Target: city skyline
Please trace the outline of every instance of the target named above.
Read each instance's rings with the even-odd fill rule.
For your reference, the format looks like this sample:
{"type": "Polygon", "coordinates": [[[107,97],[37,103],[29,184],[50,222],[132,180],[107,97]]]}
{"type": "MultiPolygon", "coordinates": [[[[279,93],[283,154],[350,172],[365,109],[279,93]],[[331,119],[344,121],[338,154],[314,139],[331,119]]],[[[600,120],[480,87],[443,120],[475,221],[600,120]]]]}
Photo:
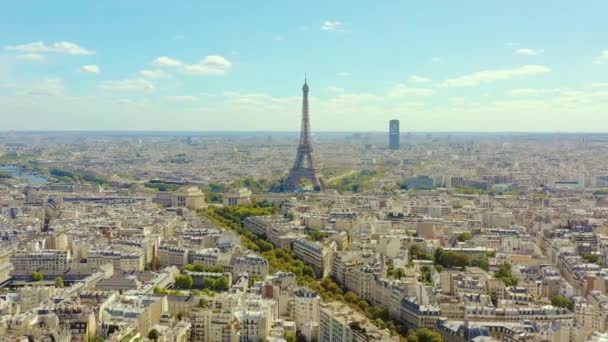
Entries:
{"type": "Polygon", "coordinates": [[[608,46],[600,42],[608,27],[601,15],[608,9],[605,3],[589,2],[584,6],[569,4],[554,7],[546,1],[490,5],[475,0],[461,4],[402,4],[392,1],[370,11],[336,2],[322,7],[314,1],[294,18],[292,5],[273,3],[254,8],[272,19],[259,26],[260,17],[250,17],[254,7],[234,4],[184,4],[172,8],[159,2],[126,4],[117,2],[90,5],[66,1],[70,6],[39,4],[35,13],[26,4],[10,3],[0,23],[0,30],[6,33],[0,41],[0,105],[3,109],[3,130],[217,131],[297,131],[299,127],[299,83],[305,71],[316,94],[310,98],[314,131],[386,131],[386,121],[399,118],[405,132],[481,132],[608,132],[605,116],[608,106],[608,46]]]}

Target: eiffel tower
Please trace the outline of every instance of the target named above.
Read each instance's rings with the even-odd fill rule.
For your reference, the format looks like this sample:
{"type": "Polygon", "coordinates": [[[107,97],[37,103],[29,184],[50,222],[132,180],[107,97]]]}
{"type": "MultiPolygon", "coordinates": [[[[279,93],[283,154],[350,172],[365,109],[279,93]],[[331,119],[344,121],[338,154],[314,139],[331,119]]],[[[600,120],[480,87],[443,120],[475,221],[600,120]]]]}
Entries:
{"type": "Polygon", "coordinates": [[[311,142],[308,99],[309,88],[305,77],[305,82],[302,89],[303,91],[302,117],[300,139],[295,161],[287,180],[287,191],[296,191],[299,187],[299,181],[302,179],[310,179],[315,190],[321,190],[321,184],[319,176],[313,162],[312,155],[313,150],[311,142]]]}

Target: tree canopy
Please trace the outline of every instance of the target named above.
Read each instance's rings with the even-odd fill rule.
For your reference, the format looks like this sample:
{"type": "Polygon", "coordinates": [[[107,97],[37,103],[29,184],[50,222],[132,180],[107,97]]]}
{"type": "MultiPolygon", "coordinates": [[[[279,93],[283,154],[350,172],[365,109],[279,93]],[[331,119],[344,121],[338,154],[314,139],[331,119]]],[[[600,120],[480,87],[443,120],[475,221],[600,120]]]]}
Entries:
{"type": "Polygon", "coordinates": [[[188,289],[192,288],[193,282],[192,276],[188,274],[184,274],[186,275],[180,275],[176,276],[175,281],[175,286],[180,289],[188,289]]]}
{"type": "Polygon", "coordinates": [[[572,300],[562,295],[558,295],[553,297],[550,299],[552,305],[557,307],[566,308],[572,311],[574,310],[574,304],[572,300]]]}
{"type": "Polygon", "coordinates": [[[448,250],[447,252],[440,248],[438,248],[434,255],[434,259],[435,263],[443,266],[447,268],[471,266],[472,261],[470,256],[460,253],[453,252],[448,250]]]}
{"type": "Polygon", "coordinates": [[[150,339],[152,341],[157,341],[160,336],[160,335],[159,331],[155,329],[151,329],[148,334],[148,339],[150,339]]]}
{"type": "Polygon", "coordinates": [[[459,242],[464,242],[468,241],[472,239],[472,234],[469,232],[462,232],[464,233],[460,233],[457,238],[459,242]]]}
{"type": "Polygon", "coordinates": [[[36,282],[39,281],[43,280],[43,276],[42,273],[38,272],[32,272],[31,275],[31,280],[36,282]]]}
{"type": "Polygon", "coordinates": [[[59,288],[63,288],[64,286],[64,281],[62,277],[56,277],[55,280],[55,287],[59,288]]]}
{"type": "Polygon", "coordinates": [[[508,286],[516,286],[518,283],[518,279],[512,275],[511,270],[511,266],[510,264],[505,262],[500,265],[498,271],[494,274],[496,278],[501,279],[502,279],[505,285],[508,286]]]}

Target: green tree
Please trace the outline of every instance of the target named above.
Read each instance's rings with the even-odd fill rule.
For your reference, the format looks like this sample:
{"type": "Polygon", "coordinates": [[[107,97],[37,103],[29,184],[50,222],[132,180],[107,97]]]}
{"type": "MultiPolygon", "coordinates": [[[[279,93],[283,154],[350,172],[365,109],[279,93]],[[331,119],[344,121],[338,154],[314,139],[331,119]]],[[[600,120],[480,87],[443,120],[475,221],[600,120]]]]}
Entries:
{"type": "Polygon", "coordinates": [[[415,331],[413,330],[409,330],[407,333],[407,342],[419,342],[418,337],[415,331]]]}
{"type": "Polygon", "coordinates": [[[357,304],[356,303],[360,302],[361,298],[355,293],[351,291],[347,291],[344,295],[344,299],[348,302],[357,304]]]}
{"type": "Polygon", "coordinates": [[[566,308],[572,311],[573,311],[574,308],[574,304],[572,300],[566,297],[561,295],[558,295],[551,298],[551,304],[556,307],[566,308]]]}
{"type": "Polygon", "coordinates": [[[223,276],[219,278],[218,278],[215,283],[215,287],[214,289],[218,291],[227,291],[230,287],[229,280],[227,276],[223,276]]]}
{"type": "Polygon", "coordinates": [[[372,318],[377,319],[379,319],[385,322],[387,322],[390,318],[390,313],[388,307],[380,307],[378,308],[374,308],[372,312],[372,318]]]}
{"type": "Polygon", "coordinates": [[[295,342],[296,340],[296,334],[290,331],[288,331],[284,333],[284,339],[288,342],[295,342]]]}
{"type": "Polygon", "coordinates": [[[38,272],[32,272],[31,276],[31,280],[36,282],[41,281],[43,280],[43,276],[42,273],[38,272]]]}
{"type": "Polygon", "coordinates": [[[460,233],[457,238],[459,242],[464,242],[468,241],[472,239],[472,234],[469,232],[462,232],[464,233],[460,233]]]}
{"type": "Polygon", "coordinates": [[[148,334],[148,339],[150,339],[152,341],[157,341],[160,336],[160,335],[159,331],[155,329],[151,329],[148,334]]]}
{"type": "Polygon", "coordinates": [[[596,254],[587,253],[582,255],[582,259],[588,263],[590,263],[601,264],[601,260],[600,255],[596,254]]]}
{"type": "Polygon", "coordinates": [[[56,277],[55,280],[55,287],[59,288],[63,288],[64,286],[64,281],[62,277],[56,277]]]}
{"type": "Polygon", "coordinates": [[[154,290],[154,294],[165,295],[169,294],[168,293],[168,290],[165,288],[158,287],[154,287],[153,292],[154,290]]]}
{"type": "Polygon", "coordinates": [[[467,255],[450,251],[447,252],[440,248],[439,248],[434,252],[433,258],[435,263],[443,266],[448,268],[457,267],[463,267],[471,265],[471,257],[467,255]]]}
{"type": "Polygon", "coordinates": [[[431,282],[432,284],[431,269],[429,266],[425,265],[420,268],[420,271],[421,273],[418,279],[421,282],[425,284],[430,284],[431,282]]]}
{"type": "Polygon", "coordinates": [[[511,270],[511,266],[510,264],[505,262],[500,265],[497,272],[494,274],[497,279],[502,279],[505,285],[508,286],[516,286],[518,282],[518,279],[512,275],[511,270]]]}
{"type": "Polygon", "coordinates": [[[474,259],[473,258],[472,265],[480,268],[486,271],[490,270],[489,269],[489,262],[487,257],[486,256],[482,256],[474,259]]]}
{"type": "Polygon", "coordinates": [[[419,244],[413,244],[409,249],[409,255],[411,260],[433,260],[433,255],[430,254],[423,250],[419,244]]]}
{"type": "Polygon", "coordinates": [[[360,300],[358,304],[359,308],[363,311],[366,312],[368,311],[370,306],[368,302],[364,300],[360,300]]]}
{"type": "Polygon", "coordinates": [[[312,241],[319,241],[323,240],[326,236],[327,235],[323,232],[319,230],[315,229],[310,229],[312,230],[307,230],[306,233],[309,236],[312,241]]]}
{"type": "MultiPolygon", "coordinates": [[[[430,329],[425,328],[421,328],[416,331],[417,341],[420,342],[442,342],[443,340],[441,334],[430,329]]],[[[409,342],[409,337],[408,340],[409,342]]]]}
{"type": "Polygon", "coordinates": [[[175,281],[175,286],[180,289],[188,289],[192,288],[193,282],[192,276],[188,274],[184,274],[186,275],[180,275],[176,276],[175,281]]]}

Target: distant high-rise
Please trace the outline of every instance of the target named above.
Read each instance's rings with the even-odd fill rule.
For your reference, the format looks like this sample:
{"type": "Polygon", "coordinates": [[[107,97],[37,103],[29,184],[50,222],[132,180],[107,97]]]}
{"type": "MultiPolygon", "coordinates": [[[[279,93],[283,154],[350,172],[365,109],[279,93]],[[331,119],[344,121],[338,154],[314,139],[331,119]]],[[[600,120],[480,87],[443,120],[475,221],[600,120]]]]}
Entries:
{"type": "Polygon", "coordinates": [[[399,120],[394,119],[389,121],[389,148],[392,150],[398,150],[399,148],[400,141],[400,137],[399,120]]]}
{"type": "Polygon", "coordinates": [[[287,179],[287,190],[292,191],[299,189],[299,179],[307,179],[311,181],[314,189],[319,191],[321,188],[321,183],[312,158],[313,147],[312,149],[309,115],[308,95],[309,91],[309,87],[305,79],[303,87],[302,119],[299,145],[297,151],[296,159],[287,179]]]}

